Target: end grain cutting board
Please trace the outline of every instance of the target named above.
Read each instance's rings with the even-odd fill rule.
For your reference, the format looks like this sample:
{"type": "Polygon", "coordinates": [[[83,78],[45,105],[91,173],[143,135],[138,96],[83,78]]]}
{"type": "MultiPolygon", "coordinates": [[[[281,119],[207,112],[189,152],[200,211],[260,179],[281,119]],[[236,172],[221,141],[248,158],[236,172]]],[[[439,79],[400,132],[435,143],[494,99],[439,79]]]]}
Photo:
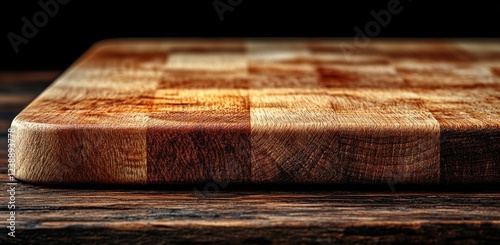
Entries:
{"type": "Polygon", "coordinates": [[[352,51],[347,42],[331,40],[275,41],[111,40],[96,44],[21,113],[17,116],[12,125],[15,130],[16,178],[37,183],[99,183],[118,184],[199,183],[216,180],[224,180],[234,183],[336,183],[347,184],[396,182],[401,183],[500,183],[500,42],[467,42],[423,41],[418,42],[374,41],[366,47],[352,51]]]}

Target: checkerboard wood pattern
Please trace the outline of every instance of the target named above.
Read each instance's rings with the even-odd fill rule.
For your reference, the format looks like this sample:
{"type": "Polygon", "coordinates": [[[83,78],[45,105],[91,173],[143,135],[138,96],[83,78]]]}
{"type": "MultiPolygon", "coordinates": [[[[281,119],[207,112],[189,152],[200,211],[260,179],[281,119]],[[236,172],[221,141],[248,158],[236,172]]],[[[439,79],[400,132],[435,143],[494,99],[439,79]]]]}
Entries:
{"type": "Polygon", "coordinates": [[[136,40],[118,39],[98,42],[13,120],[16,142],[16,178],[34,183],[149,184],[183,184],[217,182],[268,184],[373,184],[390,182],[412,184],[468,183],[499,183],[500,176],[500,43],[475,41],[374,41],[360,47],[347,40],[136,40]]]}

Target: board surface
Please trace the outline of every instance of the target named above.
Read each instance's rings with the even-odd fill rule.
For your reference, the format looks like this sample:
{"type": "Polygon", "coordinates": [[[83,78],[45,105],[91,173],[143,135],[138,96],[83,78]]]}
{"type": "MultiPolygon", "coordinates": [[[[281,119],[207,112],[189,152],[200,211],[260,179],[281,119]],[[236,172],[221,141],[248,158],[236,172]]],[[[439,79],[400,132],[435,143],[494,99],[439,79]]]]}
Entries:
{"type": "Polygon", "coordinates": [[[174,184],[214,182],[218,183],[337,184],[403,183],[412,184],[465,183],[499,183],[500,176],[500,42],[421,41],[417,42],[387,41],[373,41],[365,47],[357,48],[342,40],[249,40],[197,40],[110,40],[96,44],[34,101],[16,117],[12,124],[16,141],[16,177],[24,181],[39,183],[174,184]]]}

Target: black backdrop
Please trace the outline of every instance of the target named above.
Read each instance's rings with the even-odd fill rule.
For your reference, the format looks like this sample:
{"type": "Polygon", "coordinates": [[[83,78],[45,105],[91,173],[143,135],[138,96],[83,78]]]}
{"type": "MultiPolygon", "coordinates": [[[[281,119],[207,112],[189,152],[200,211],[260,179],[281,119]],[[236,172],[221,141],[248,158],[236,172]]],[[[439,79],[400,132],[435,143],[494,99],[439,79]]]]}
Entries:
{"type": "MultiPolygon", "coordinates": [[[[41,10],[38,1],[1,1],[0,6],[1,29],[0,36],[0,50],[1,70],[47,69],[64,69],[68,66],[95,42],[103,39],[121,37],[352,37],[356,34],[353,27],[364,29],[365,25],[374,19],[370,11],[377,12],[388,9],[388,3],[396,0],[372,1],[333,1],[321,0],[294,1],[218,0],[197,1],[191,0],[145,1],[122,1],[58,0],[70,2],[64,5],[60,4],[53,17],[47,17],[46,24],[40,15],[38,32],[25,43],[18,44],[18,54],[9,40],[9,32],[22,36],[23,16],[30,20],[41,10]],[[214,6],[215,1],[219,8],[229,7],[233,10],[222,13],[225,20],[221,20],[214,6]]],[[[500,37],[500,1],[440,1],[400,0],[401,13],[391,15],[391,21],[377,33],[376,37],[427,38],[500,37]]],[[[40,0],[44,2],[57,0],[40,0]]]]}

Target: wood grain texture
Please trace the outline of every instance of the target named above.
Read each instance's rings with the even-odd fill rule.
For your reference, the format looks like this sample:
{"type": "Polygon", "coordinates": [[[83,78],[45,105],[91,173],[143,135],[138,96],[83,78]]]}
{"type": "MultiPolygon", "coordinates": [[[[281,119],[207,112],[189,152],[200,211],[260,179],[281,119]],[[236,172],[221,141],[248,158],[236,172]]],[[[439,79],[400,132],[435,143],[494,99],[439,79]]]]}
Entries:
{"type": "Polygon", "coordinates": [[[17,117],[11,126],[16,129],[18,159],[15,177],[29,182],[44,183],[170,184],[197,183],[225,179],[232,183],[325,184],[403,183],[410,184],[466,183],[500,183],[500,61],[497,41],[454,42],[448,41],[375,41],[358,52],[346,53],[342,41],[328,40],[249,40],[210,41],[204,40],[112,40],[96,44],[17,117]]]}
{"type": "MultiPolygon", "coordinates": [[[[212,244],[305,244],[378,243],[416,244],[429,243],[462,244],[466,243],[497,244],[500,239],[500,197],[497,186],[474,185],[458,186],[421,186],[412,190],[399,184],[378,186],[310,186],[308,190],[302,186],[291,186],[287,188],[274,188],[268,185],[245,190],[230,184],[217,193],[212,189],[205,193],[203,186],[194,191],[192,186],[130,187],[104,188],[100,186],[72,188],[57,186],[46,187],[17,181],[16,190],[16,238],[10,238],[5,233],[0,235],[0,244],[163,244],[195,243],[212,244]]],[[[7,128],[13,117],[44,89],[60,73],[56,72],[0,72],[1,92],[8,91],[8,97],[0,97],[0,183],[3,188],[0,192],[0,200],[8,201],[7,152],[7,128]],[[19,98],[14,101],[5,98],[19,98]]],[[[0,204],[0,217],[7,219],[8,207],[0,204]]]]}

